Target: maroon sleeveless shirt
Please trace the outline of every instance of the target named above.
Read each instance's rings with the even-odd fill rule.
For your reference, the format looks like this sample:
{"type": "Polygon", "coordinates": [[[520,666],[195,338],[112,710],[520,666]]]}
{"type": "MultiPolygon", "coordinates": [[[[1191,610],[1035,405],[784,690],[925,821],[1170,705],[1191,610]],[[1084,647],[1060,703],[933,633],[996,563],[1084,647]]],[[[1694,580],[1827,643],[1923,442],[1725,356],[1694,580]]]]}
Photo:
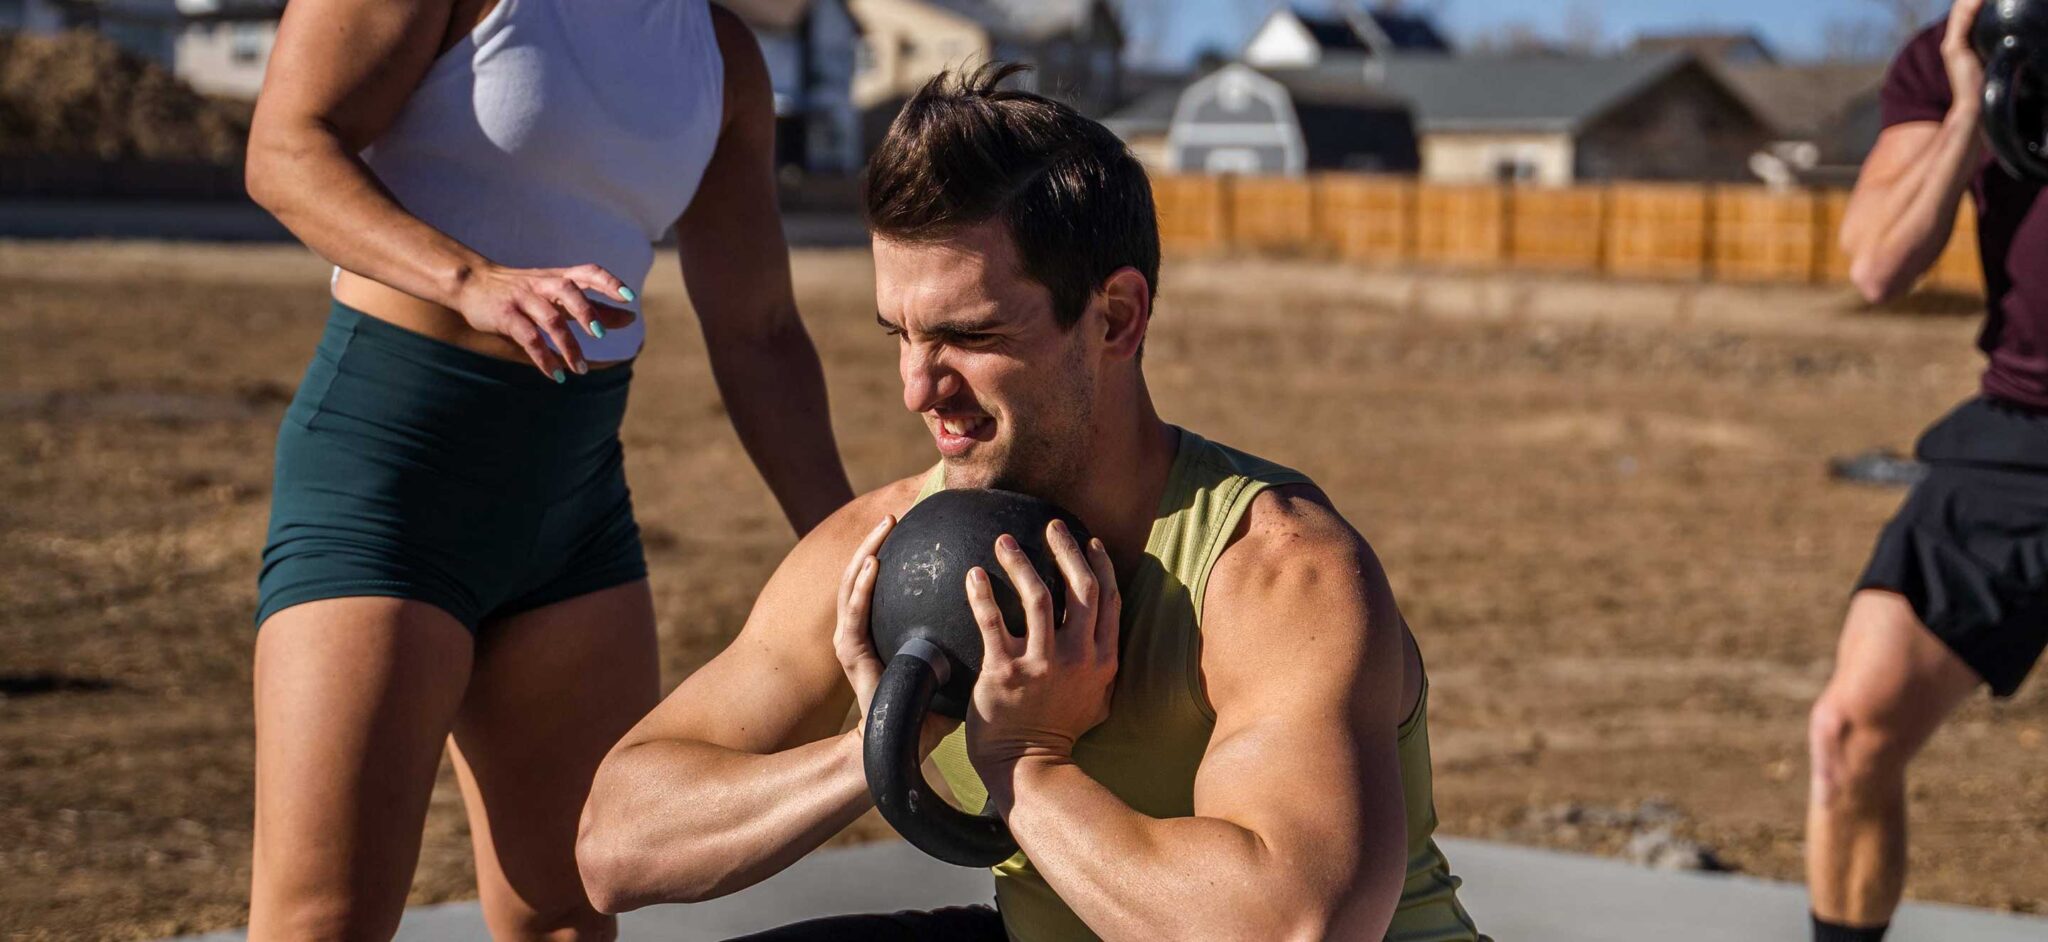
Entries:
{"type": "MultiPolygon", "coordinates": [[[[2048,411],[2048,204],[2039,204],[2041,186],[2011,177],[1987,152],[1969,187],[1978,215],[1979,244],[1988,297],[1988,316],[1978,343],[1990,359],[1981,383],[1984,394],[2036,410],[2048,411]]],[[[1936,23],[1910,40],[1889,68],[1881,93],[1882,123],[1886,128],[1905,123],[1944,120],[1953,98],[1940,50],[1944,27],[1936,23]]]]}

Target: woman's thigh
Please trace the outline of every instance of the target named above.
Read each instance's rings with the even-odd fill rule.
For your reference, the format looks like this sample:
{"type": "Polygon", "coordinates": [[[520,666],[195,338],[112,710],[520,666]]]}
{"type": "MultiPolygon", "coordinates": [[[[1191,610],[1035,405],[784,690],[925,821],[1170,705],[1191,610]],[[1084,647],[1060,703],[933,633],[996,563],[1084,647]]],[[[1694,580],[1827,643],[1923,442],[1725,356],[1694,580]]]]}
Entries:
{"type": "Polygon", "coordinates": [[[425,603],[400,598],[334,598],[292,606],[269,617],[258,632],[255,669],[256,809],[250,936],[251,940],[388,938],[397,925],[418,856],[422,827],[446,735],[452,725],[471,670],[472,635],[447,612],[425,603]]]}
{"type": "Polygon", "coordinates": [[[535,938],[566,931],[580,937],[604,937],[613,923],[589,905],[573,858],[578,822],[596,767],[607,752],[659,699],[659,669],[652,602],[647,583],[641,579],[486,623],[480,630],[475,669],[454,729],[458,765],[476,853],[480,893],[493,934],[500,939],[535,938]]]}

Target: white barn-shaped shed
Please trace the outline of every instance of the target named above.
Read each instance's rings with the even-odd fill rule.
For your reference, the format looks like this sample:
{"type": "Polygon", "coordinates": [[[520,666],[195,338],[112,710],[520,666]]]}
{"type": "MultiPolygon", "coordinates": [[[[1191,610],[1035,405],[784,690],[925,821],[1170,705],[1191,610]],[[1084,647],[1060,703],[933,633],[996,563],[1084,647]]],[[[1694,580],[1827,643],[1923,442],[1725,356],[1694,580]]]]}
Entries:
{"type": "Polygon", "coordinates": [[[1191,173],[1300,174],[1306,170],[1306,146],[1290,95],[1283,85],[1244,65],[1232,63],[1192,84],[1181,94],[1168,134],[1168,163],[1173,171],[1191,173]]]}

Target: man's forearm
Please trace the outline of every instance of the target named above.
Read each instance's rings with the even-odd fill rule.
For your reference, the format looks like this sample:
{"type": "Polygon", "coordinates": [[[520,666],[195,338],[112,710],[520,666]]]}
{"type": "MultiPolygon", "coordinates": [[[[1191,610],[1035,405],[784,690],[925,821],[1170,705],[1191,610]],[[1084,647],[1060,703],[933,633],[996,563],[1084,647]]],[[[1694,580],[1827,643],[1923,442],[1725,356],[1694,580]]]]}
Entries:
{"type": "Polygon", "coordinates": [[[822,367],[808,333],[792,311],[774,331],[728,337],[706,330],[714,376],[732,423],[742,443],[799,536],[807,532],[854,496],[836,447],[822,367]]]}
{"type": "Polygon", "coordinates": [[[1909,194],[1889,215],[1891,223],[1881,229],[1852,262],[1852,278],[1868,299],[1882,300],[1904,292],[1938,260],[1953,232],[1961,198],[1975,173],[1979,158],[1978,111],[1975,103],[1959,103],[1943,122],[1927,153],[1926,169],[1916,185],[1899,187],[1909,194]]]}
{"type": "Polygon", "coordinates": [[[593,904],[602,911],[619,912],[661,902],[687,902],[724,896],[774,875],[837,834],[872,805],[862,770],[859,739],[850,732],[766,756],[734,751],[706,743],[657,740],[622,748],[606,759],[599,770],[583,813],[577,848],[578,863],[593,904]]]}
{"type": "Polygon", "coordinates": [[[1024,852],[1065,903],[1105,940],[1188,938],[1291,940],[1334,937],[1379,939],[1384,933],[1398,900],[1402,866],[1367,859],[1363,865],[1380,873],[1359,877],[1375,881],[1373,906],[1344,905],[1359,881],[1346,877],[1344,856],[1359,848],[1334,848],[1321,862],[1331,864],[1329,872],[1305,874],[1300,860],[1280,860],[1256,833],[1237,824],[1211,817],[1155,819],[1134,810],[1068,760],[1028,759],[1020,761],[1006,783],[992,777],[990,793],[1024,852]]]}

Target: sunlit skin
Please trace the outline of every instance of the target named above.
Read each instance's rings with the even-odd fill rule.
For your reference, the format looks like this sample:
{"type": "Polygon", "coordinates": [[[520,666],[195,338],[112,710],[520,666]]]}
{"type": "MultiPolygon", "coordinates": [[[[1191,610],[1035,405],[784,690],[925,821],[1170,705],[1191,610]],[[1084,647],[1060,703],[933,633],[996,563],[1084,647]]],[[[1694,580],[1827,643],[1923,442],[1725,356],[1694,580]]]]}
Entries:
{"type": "MultiPolygon", "coordinates": [[[[1909,763],[1955,708],[1982,684],[1971,668],[1922,624],[1909,600],[1894,592],[1868,588],[1855,594],[1843,626],[1834,673],[1810,714],[1809,743],[1811,777],[1806,832],[1806,872],[1813,912],[1826,921],[1863,928],[1888,924],[1902,897],[1907,871],[1907,772],[1909,763]]],[[[1941,121],[1909,121],[1886,128],[1864,162],[1841,223],[1840,244],[1851,259],[1851,278],[1868,301],[1881,304],[1906,292],[1939,260],[1953,235],[1961,203],[1981,165],[1984,69],[1970,43],[1970,31],[1986,0],[1954,0],[1940,49],[1950,88],[1951,106],[1941,121]]]]}
{"type": "Polygon", "coordinates": [[[1134,268],[1115,271],[1070,328],[1059,325],[1048,288],[1025,276],[1013,242],[999,225],[984,223],[938,244],[875,239],[878,323],[898,341],[904,407],[922,418],[941,458],[947,487],[998,487],[1033,494],[1066,506],[1089,521],[1115,551],[1141,552],[1158,496],[1135,493],[1129,482],[1150,480],[1145,474],[1087,475],[1088,468],[1149,469],[1170,463],[1173,443],[1152,409],[1136,356],[1150,317],[1150,286],[1134,268]]]}
{"type": "MultiPolygon", "coordinates": [[[[1068,588],[1066,621],[1054,626],[1046,590],[1008,539],[991,549],[1025,603],[1025,625],[1005,625],[978,568],[966,585],[986,651],[968,715],[967,752],[995,807],[1055,893],[1104,940],[1171,938],[1382,938],[1394,914],[1407,862],[1402,786],[1394,730],[1420,699],[1421,667],[1376,558],[1313,485],[1279,485],[1259,494],[1210,574],[1202,625],[1200,680],[1217,719],[1192,787],[1194,816],[1154,819],[1136,811],[1073,762],[1074,743],[1108,715],[1117,667],[1121,579],[1140,569],[1181,435],[1157,416],[1138,365],[1153,301],[1147,279],[1132,267],[1108,274],[1070,327],[1058,324],[1049,289],[1026,275],[1002,223],[983,223],[929,243],[876,239],[877,317],[898,347],[904,405],[927,425],[949,487],[998,485],[1053,500],[1086,521],[1097,541],[1083,548],[1062,531],[1047,532],[1068,588]]],[[[748,887],[789,866],[873,807],[862,770],[864,717],[883,668],[867,629],[880,545],[927,480],[922,471],[860,496],[803,539],[768,581],[740,635],[621,740],[595,776],[577,847],[586,889],[601,911],[714,898],[748,887]]],[[[927,716],[923,746],[927,755],[952,722],[927,716]]]]}

